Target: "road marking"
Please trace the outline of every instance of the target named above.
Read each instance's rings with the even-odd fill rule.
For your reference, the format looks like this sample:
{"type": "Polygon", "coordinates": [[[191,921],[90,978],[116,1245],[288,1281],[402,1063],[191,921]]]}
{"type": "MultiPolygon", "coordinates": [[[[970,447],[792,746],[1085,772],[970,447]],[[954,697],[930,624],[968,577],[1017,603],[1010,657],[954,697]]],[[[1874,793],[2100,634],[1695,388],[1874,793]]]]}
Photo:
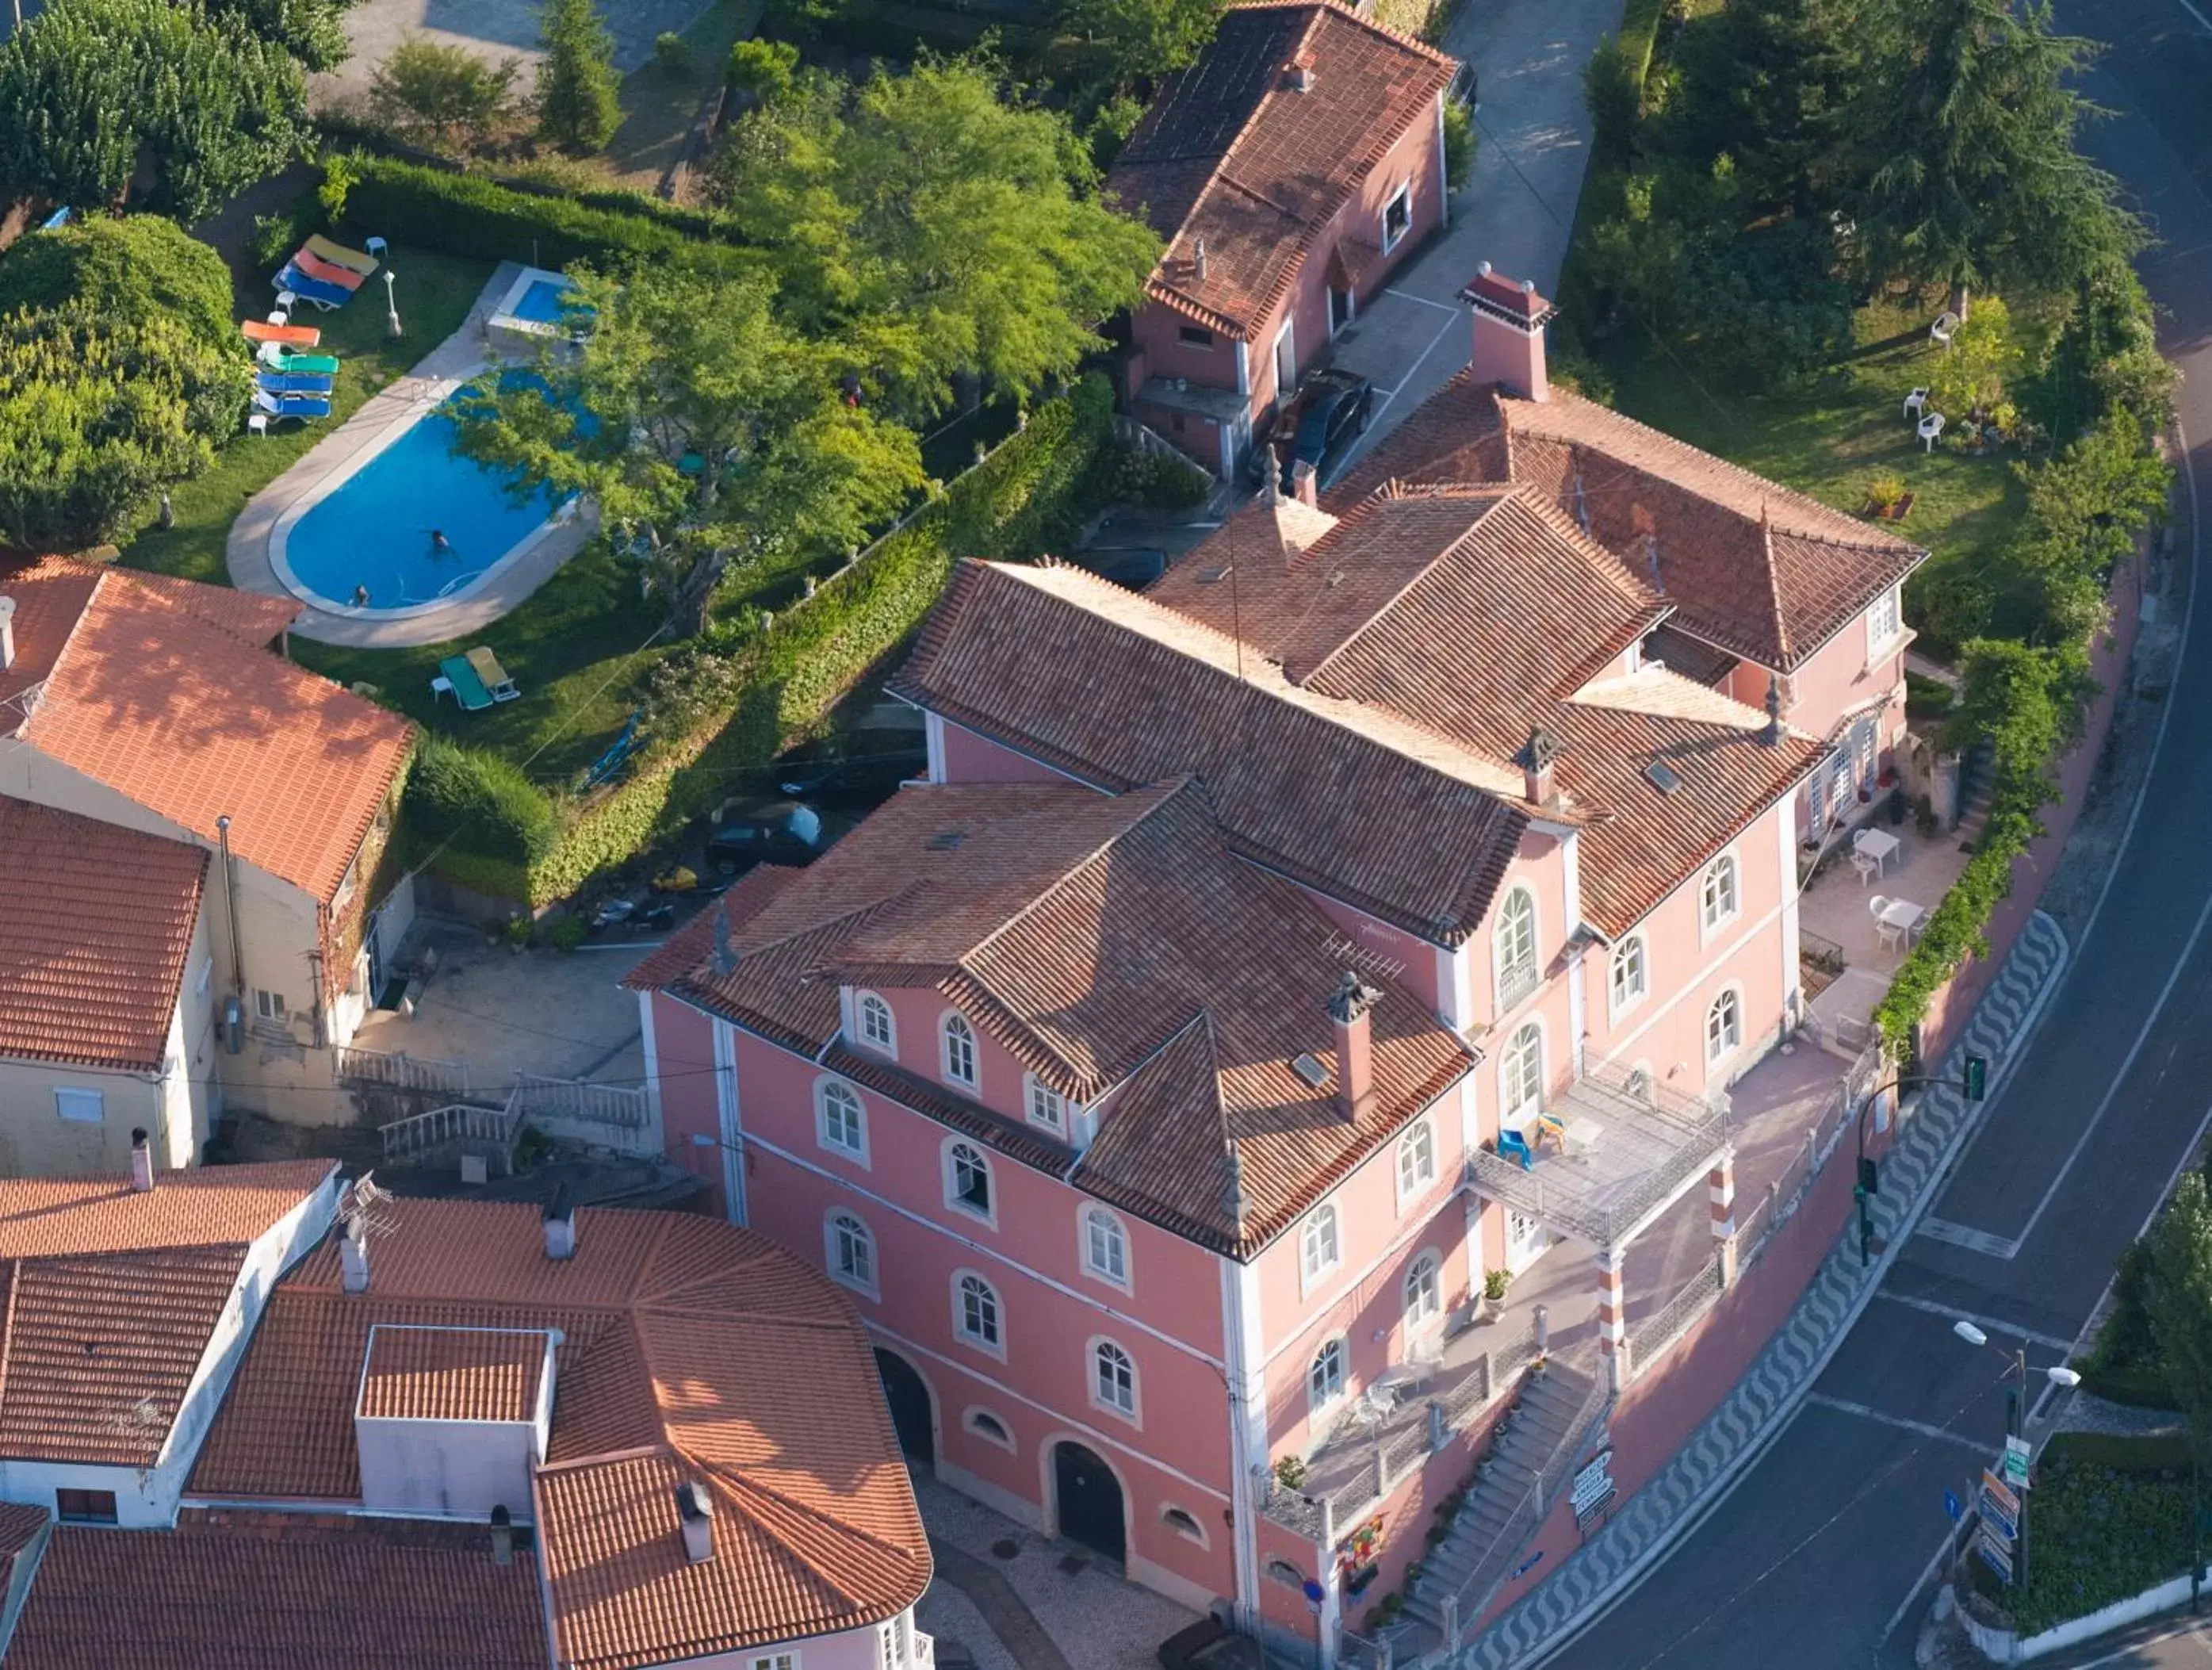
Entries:
{"type": "Polygon", "coordinates": [[[2017,1242],[1996,1234],[1933,1216],[1923,1219],[1917,1232],[1919,1235],[2001,1259],[2012,1259],[2020,1249],[2017,1242]]]}
{"type": "MultiPolygon", "coordinates": [[[[1384,434],[1378,427],[1379,420],[1445,338],[1460,322],[1457,309],[1444,309],[1454,315],[1441,326],[1424,350],[1371,413],[1358,443],[1346,454],[1336,470],[1320,485],[1325,490],[1341,479],[1384,434]]],[[[1389,291],[1414,301],[1424,301],[1404,292],[1389,291]]],[[[1437,307],[1443,305],[1424,302],[1424,305],[1437,307]]]]}
{"type": "Polygon", "coordinates": [[[2212,34],[2212,21],[2189,0],[2178,0],[2178,2],[2209,34],[2212,34]]]}
{"type": "Polygon", "coordinates": [[[1807,1393],[1804,1401],[1812,1405],[1855,1416],[1932,1439],[1948,1442],[1968,1448],[1986,1460],[1993,1454],[1989,1445],[1949,1429],[1887,1413],[1866,1405],[1814,1392],[1807,1393]]]}
{"type": "Polygon", "coordinates": [[[2133,1643],[2118,1651],[2075,1667],[2075,1670],[2100,1670],[2100,1667],[2121,1665],[2141,1666],[2144,1661],[2140,1655],[2147,1649],[2185,1637],[2192,1638],[2212,1653],[2212,1644],[2209,1644],[2200,1625],[2192,1624],[2133,1643]]]}
{"type": "Polygon", "coordinates": [[[2023,1327],[2020,1325],[1969,1311],[1955,1309],[1928,1299],[1884,1290],[1877,1290],[1876,1298],[1953,1320],[1965,1320],[1988,1332],[1999,1333],[2064,1352],[2071,1352],[2075,1342],[2023,1327]]]}
{"type": "Polygon", "coordinates": [[[1395,287],[1387,287],[1383,294],[1395,296],[1449,314],[1455,319],[1461,315],[1462,309],[1458,307],[1434,302],[1395,287]]]}

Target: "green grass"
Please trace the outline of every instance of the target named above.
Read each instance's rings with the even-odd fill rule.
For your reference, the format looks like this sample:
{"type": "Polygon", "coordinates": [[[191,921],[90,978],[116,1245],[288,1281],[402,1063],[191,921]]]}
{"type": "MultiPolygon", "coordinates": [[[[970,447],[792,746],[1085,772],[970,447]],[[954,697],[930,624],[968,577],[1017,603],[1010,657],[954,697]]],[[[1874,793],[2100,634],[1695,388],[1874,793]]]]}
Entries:
{"type": "MultiPolygon", "coordinates": [[[[390,252],[398,306],[407,335],[397,342],[386,337],[382,280],[375,277],[349,305],[327,315],[303,304],[295,313],[295,321],[317,326],[323,331],[322,349],[342,357],[331,418],[306,424],[288,421],[273,426],[270,437],[240,436],[226,446],[207,473],[172,491],[175,524],[169,531],[157,527],[151,515],[122,551],[127,565],[218,584],[228,584],[224,546],[229,527],[247,502],[371,397],[458,328],[492,271],[491,263],[450,257],[394,243],[390,252]]],[[[241,317],[264,318],[274,300],[265,282],[240,294],[241,317]]]]}
{"type": "Polygon", "coordinates": [[[681,33],[692,52],[692,63],[686,72],[671,76],[649,61],[623,77],[619,97],[624,118],[605,152],[605,163],[617,183],[651,192],[678,155],[700,106],[723,76],[732,45],[757,25],[761,0],[718,0],[681,33]]]}

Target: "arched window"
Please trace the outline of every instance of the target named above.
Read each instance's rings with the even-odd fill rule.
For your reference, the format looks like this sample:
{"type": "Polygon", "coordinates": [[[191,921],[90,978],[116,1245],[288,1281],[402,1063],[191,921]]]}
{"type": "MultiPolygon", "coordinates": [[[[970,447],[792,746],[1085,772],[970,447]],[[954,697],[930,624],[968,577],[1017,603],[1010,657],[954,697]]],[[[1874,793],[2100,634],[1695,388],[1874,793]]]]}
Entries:
{"type": "Polygon", "coordinates": [[[1503,1125],[1518,1130],[1540,1110],[1545,1087],[1542,1030],[1533,1021],[1518,1028],[1508,1044],[1500,1064],[1500,1121],[1503,1125]]]}
{"type": "Polygon", "coordinates": [[[873,992],[862,992],[859,997],[857,1006],[861,1041],[868,1046],[894,1056],[896,1052],[896,1024],[892,1011],[885,1000],[873,992]]]}
{"type": "Polygon", "coordinates": [[[1310,1283],[1336,1267],[1340,1258],[1337,1214],[1334,1205],[1323,1204],[1307,1217],[1302,1231],[1302,1270],[1305,1280],[1310,1283]]]}
{"type": "Polygon", "coordinates": [[[1648,993],[1647,954],[1645,942],[1642,935],[1631,935],[1619,942],[1613,952],[1610,972],[1611,1004],[1616,1015],[1633,1006],[1648,993]]]}
{"type": "Polygon", "coordinates": [[[1012,1433],[1002,1420],[991,1411],[978,1408],[967,1411],[963,1423],[968,1430],[989,1441],[1011,1450],[1015,1448],[1012,1433]]]}
{"type": "Polygon", "coordinates": [[[1270,1580],[1295,1589],[1302,1589],[1305,1580],[1300,1569],[1287,1561],[1279,1557],[1269,1559],[1265,1571],[1270,1580]]]}
{"type": "Polygon", "coordinates": [[[1428,1119],[1423,1117],[1406,1130],[1399,1138],[1396,1149],[1397,1195],[1401,1206],[1436,1180],[1436,1161],[1433,1131],[1428,1119]]]}
{"type": "Polygon", "coordinates": [[[993,1214],[993,1198],[989,1164],[981,1149],[969,1143],[955,1141],[947,1149],[946,1204],[988,1218],[993,1214]]]}
{"type": "Polygon", "coordinates": [[[1516,887],[1502,904],[1494,931],[1494,954],[1498,972],[1498,1002],[1501,1010],[1510,1009],[1534,990],[1538,983],[1536,906],[1533,893],[1524,887],[1516,887]]]}
{"type": "Polygon", "coordinates": [[[861,1161],[867,1157],[864,1106],[858,1094],[848,1084],[835,1079],[820,1080],[817,1090],[817,1138],[823,1147],[861,1161]]]}
{"type": "Polygon", "coordinates": [[[1704,929],[1710,931],[1723,925],[1734,918],[1740,909],[1737,869],[1734,856],[1724,855],[1716,859],[1705,874],[1701,886],[1701,914],[1704,929]]]}
{"type": "Polygon", "coordinates": [[[1314,1356],[1309,1369],[1309,1410],[1316,1414],[1334,1405],[1345,1392],[1347,1353],[1344,1339],[1340,1337],[1326,1341],[1314,1356]]]}
{"type": "Polygon", "coordinates": [[[1208,1543],[1205,1527],[1196,1516],[1181,1507],[1172,1504],[1164,1504],[1161,1510],[1161,1521],[1180,1536],[1204,1546],[1208,1543]]]}
{"type": "Polygon", "coordinates": [[[954,1291],[954,1321],[956,1335],[967,1343],[997,1354],[1004,1352],[1000,1303],[995,1289],[982,1277],[971,1272],[960,1274],[956,1279],[954,1291]]]}
{"type": "Polygon", "coordinates": [[[1433,1325],[1441,1315],[1440,1289],[1440,1260],[1437,1252],[1423,1252],[1408,1265],[1402,1283],[1403,1320],[1407,1332],[1416,1332],[1433,1325]]]}
{"type": "Polygon", "coordinates": [[[1708,1063],[1717,1064],[1731,1055],[1741,1046],[1742,1040],[1741,1006],[1739,993],[1732,987],[1723,990],[1714,1000],[1708,1011],[1705,1021],[1705,1048],[1708,1063]]]}
{"type": "Polygon", "coordinates": [[[1097,1340],[1092,1345],[1093,1400],[1100,1406],[1133,1418],[1137,1410],[1136,1376],[1133,1361],[1121,1347],[1109,1340],[1097,1340]]]}
{"type": "Polygon", "coordinates": [[[873,1295],[877,1291],[877,1252],[872,1233],[855,1215],[840,1210],[830,1214],[825,1222],[826,1264],[830,1274],[842,1283],[873,1295]]]}
{"type": "Polygon", "coordinates": [[[958,1014],[950,1014],[942,1023],[943,1074],[949,1082],[973,1089],[978,1083],[975,1033],[968,1022],[958,1014]]]}
{"type": "Polygon", "coordinates": [[[1088,1273],[1124,1289],[1129,1283],[1129,1258],[1126,1228],[1117,1216],[1102,1207],[1088,1206],[1082,1212],[1084,1267],[1088,1273]]]}
{"type": "Polygon", "coordinates": [[[1024,1074],[1026,1112],[1030,1122],[1059,1135],[1064,1132],[1066,1125],[1066,1099],[1058,1092],[1032,1074],[1024,1074]]]}

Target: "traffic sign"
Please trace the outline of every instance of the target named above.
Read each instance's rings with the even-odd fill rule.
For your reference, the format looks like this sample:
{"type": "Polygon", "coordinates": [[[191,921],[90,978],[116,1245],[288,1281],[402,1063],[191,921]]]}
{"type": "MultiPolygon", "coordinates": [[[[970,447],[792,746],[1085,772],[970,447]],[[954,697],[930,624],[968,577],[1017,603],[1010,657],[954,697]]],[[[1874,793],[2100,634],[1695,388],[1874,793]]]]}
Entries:
{"type": "Polygon", "coordinates": [[[1613,1452],[1607,1448],[1576,1473],[1572,1486],[1572,1505],[1577,1517],[1585,1516],[1614,1495],[1615,1485],[1608,1472],[1613,1452]]]}
{"type": "Polygon", "coordinates": [[[1983,1476],[1982,1485],[1984,1500],[1996,1503],[2006,1518],[2016,1521],[2020,1515],[2021,1501],[2014,1491],[1992,1472],[1985,1467],[1983,1476]]]}
{"type": "Polygon", "coordinates": [[[1954,1523],[1960,1520],[1963,1511],[1960,1499],[1954,1491],[1946,1490],[1943,1496],[1944,1507],[1948,1517],[1954,1523]]]}
{"type": "Polygon", "coordinates": [[[2011,1551],[2008,1544],[1998,1542],[1985,1521],[1979,1532],[1976,1544],[1977,1551],[2001,1579],[2008,1585],[2014,1581],[2014,1569],[2011,1551]]]}
{"type": "Polygon", "coordinates": [[[2027,1441],[2019,1436],[2008,1436],[2003,1466],[2004,1476],[2007,1483],[2024,1490],[2028,1487],[2030,1449],[2027,1441]]]}

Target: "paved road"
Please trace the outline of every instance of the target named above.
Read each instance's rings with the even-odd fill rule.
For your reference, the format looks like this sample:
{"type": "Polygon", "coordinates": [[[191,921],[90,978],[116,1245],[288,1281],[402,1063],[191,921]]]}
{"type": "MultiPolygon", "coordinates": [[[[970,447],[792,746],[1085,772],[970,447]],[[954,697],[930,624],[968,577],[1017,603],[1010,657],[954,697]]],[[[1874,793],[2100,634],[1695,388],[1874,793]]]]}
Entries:
{"type": "MultiPolygon", "coordinates": [[[[2212,1110],[2212,876],[2201,832],[2212,820],[2212,606],[2193,611],[2155,769],[2099,913],[2073,928],[2076,958],[2027,1058],[2002,1090],[1930,1213],[1939,1224],[1911,1241],[1798,1417],[1699,1530],[1628,1600],[1549,1661],[1567,1670],[1813,1670],[1910,1666],[1921,1581],[1942,1534],[1944,1490],[1962,1490],[2002,1429],[2002,1361],[1951,1336],[1949,1319],[1968,1313],[2008,1346],[2027,1339],[2032,1362],[2052,1362],[2087,1321],[2122,1248],[2138,1231],[2212,1110]]],[[[2160,342],[2186,376],[2182,411],[2203,514],[2212,520],[2212,28],[2178,0],[2062,0],[2064,24],[2112,45],[2089,91],[2118,115],[2093,135],[2094,148],[2133,192],[2164,239],[2142,271],[2162,311],[2160,342]]],[[[2145,1646],[2093,1650],[2076,1662],[2125,1666],[2212,1665],[2212,1640],[2184,1635],[2145,1646]]],[[[2212,578],[2212,537],[2195,545],[2194,579],[2212,578]]]]}

